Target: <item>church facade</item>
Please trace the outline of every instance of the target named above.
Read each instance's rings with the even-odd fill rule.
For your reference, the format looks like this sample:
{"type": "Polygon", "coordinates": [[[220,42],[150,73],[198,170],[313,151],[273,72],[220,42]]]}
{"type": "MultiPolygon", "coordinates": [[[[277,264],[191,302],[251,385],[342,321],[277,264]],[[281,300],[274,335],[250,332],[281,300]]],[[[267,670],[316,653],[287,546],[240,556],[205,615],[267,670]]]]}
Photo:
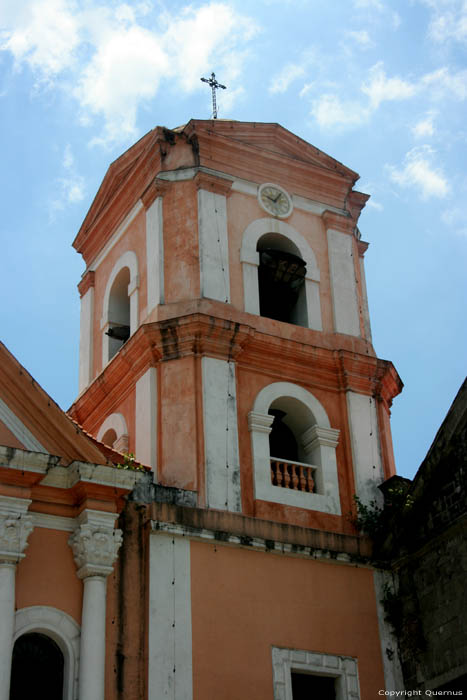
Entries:
{"type": "MultiPolygon", "coordinates": [[[[16,641],[26,634],[50,636],[63,658],[63,685],[57,697],[86,699],[125,698],[300,700],[315,694],[324,700],[376,698],[379,690],[400,688],[396,648],[380,604],[386,576],[372,565],[371,542],[357,531],[349,514],[354,512],[354,494],[364,503],[378,497],[377,487],[395,473],[390,426],[390,405],[403,386],[391,362],[377,358],[372,345],[364,271],[365,244],[357,223],[368,196],[353,189],[359,175],[276,124],[192,120],[174,131],[157,126],[112,164],[73,244],[87,265],[80,283],[81,311],[79,395],[65,419],[88,446],[89,454],[59,459],[61,480],[42,471],[25,486],[21,460],[30,446],[21,441],[19,424],[33,426],[6,397],[17,442],[14,460],[2,467],[4,512],[17,501],[26,530],[9,560],[10,628],[3,643],[14,663],[16,641]],[[62,542],[42,571],[39,553],[51,536],[62,542]],[[18,618],[34,609],[48,621],[20,626],[18,618]],[[74,481],[69,467],[78,460],[82,464],[74,481]],[[35,594],[35,570],[42,583],[41,596],[35,594]]],[[[45,437],[37,452],[54,454],[45,437]]],[[[6,446],[14,440],[4,430],[6,446]]],[[[4,662],[5,679],[12,662],[4,662]]]]}

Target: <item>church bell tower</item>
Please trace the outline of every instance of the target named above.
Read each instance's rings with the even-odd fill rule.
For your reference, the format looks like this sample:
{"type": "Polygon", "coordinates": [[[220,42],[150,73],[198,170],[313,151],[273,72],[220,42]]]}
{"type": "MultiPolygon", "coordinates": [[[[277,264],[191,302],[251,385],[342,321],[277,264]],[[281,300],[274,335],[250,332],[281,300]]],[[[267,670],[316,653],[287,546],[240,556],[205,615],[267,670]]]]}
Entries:
{"type": "Polygon", "coordinates": [[[377,358],[372,346],[363,260],[368,244],[361,240],[357,219],[369,196],[352,189],[359,175],[277,124],[193,119],[184,126],[171,130],[157,126],[111,165],[73,245],[87,264],[79,288],[81,299],[79,395],[70,412],[92,435],[152,468],[156,484],[191,491],[196,507],[241,513],[246,516],[342,533],[353,531],[347,517],[356,494],[365,502],[376,497],[378,485],[395,473],[390,428],[390,405],[402,386],[392,363],[377,358]]]}

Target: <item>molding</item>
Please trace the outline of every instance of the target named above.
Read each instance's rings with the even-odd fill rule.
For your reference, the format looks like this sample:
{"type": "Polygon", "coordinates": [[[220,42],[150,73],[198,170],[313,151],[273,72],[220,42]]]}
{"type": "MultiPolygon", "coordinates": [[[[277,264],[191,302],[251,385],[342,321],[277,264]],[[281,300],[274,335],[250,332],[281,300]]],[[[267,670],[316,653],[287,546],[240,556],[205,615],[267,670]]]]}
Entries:
{"type": "Polygon", "coordinates": [[[64,685],[63,700],[78,700],[79,659],[80,655],[80,628],[73,618],[63,611],[50,606],[31,606],[17,611],[15,615],[15,622],[14,641],[24,634],[35,632],[41,632],[53,639],[58,645],[64,656],[64,685]]]}
{"type": "MultiPolygon", "coordinates": [[[[163,171],[158,173],[157,180],[163,180],[169,182],[175,182],[191,180],[195,178],[198,173],[204,173],[231,183],[231,191],[250,195],[255,198],[257,197],[258,185],[260,183],[236,177],[220,171],[202,166],[197,167],[192,167],[171,171],[163,171]]],[[[292,201],[295,208],[321,216],[326,211],[345,217],[349,215],[347,211],[340,208],[298,195],[290,194],[292,201]]]]}
{"type": "Polygon", "coordinates": [[[332,211],[327,208],[321,215],[326,230],[334,230],[346,234],[353,235],[355,226],[354,222],[350,217],[348,212],[336,213],[335,209],[332,211]]]}
{"type": "Polygon", "coordinates": [[[236,546],[253,550],[302,558],[330,561],[342,564],[352,564],[352,566],[361,566],[369,568],[367,564],[353,561],[352,556],[345,552],[332,552],[328,549],[318,549],[310,546],[300,545],[255,537],[236,535],[209,529],[190,526],[172,522],[152,521],[151,520],[151,534],[162,533],[178,537],[187,537],[191,539],[236,546]]]}
{"type": "Polygon", "coordinates": [[[0,464],[3,468],[16,469],[26,472],[30,472],[39,474],[45,474],[49,468],[57,465],[60,461],[60,457],[43,452],[32,451],[0,445],[0,464]]]}
{"type": "Polygon", "coordinates": [[[272,430],[272,424],[274,420],[274,416],[268,414],[264,414],[252,411],[248,412],[248,425],[249,431],[255,430],[259,432],[263,432],[269,435],[272,430]]]}
{"type": "Polygon", "coordinates": [[[312,675],[327,676],[336,679],[336,700],[359,700],[360,696],[358,676],[357,660],[352,657],[341,655],[333,655],[314,651],[289,649],[272,646],[272,659],[274,694],[274,700],[293,700],[291,678],[292,670],[312,675]]]}
{"type": "Polygon", "coordinates": [[[46,453],[47,451],[34,435],[23,423],[2,399],[0,397],[0,419],[6,426],[24,446],[28,450],[46,453]]]}
{"type": "Polygon", "coordinates": [[[38,527],[46,529],[50,529],[68,532],[73,532],[76,527],[76,519],[74,518],[43,513],[32,512],[31,514],[34,527],[38,527]]]}
{"type": "Polygon", "coordinates": [[[309,428],[302,434],[301,438],[304,449],[308,452],[320,446],[326,446],[336,448],[338,444],[340,431],[339,429],[327,428],[320,427],[315,424],[309,428]]]}
{"type": "Polygon", "coordinates": [[[101,442],[103,437],[108,430],[114,430],[116,435],[116,440],[120,439],[123,436],[128,436],[128,429],[126,421],[123,415],[118,412],[116,412],[109,415],[104,421],[101,425],[97,433],[97,440],[101,442]]]}
{"type": "Polygon", "coordinates": [[[127,229],[136,217],[144,207],[142,202],[139,199],[138,201],[131,210],[102,249],[96,256],[90,264],[84,274],[85,274],[89,271],[96,271],[109,252],[125,233],[127,229]]]}
{"type": "Polygon", "coordinates": [[[170,183],[161,179],[160,177],[156,177],[154,181],[149,185],[141,196],[141,200],[146,210],[151,206],[157,197],[163,197],[167,193],[170,188],[170,183]]]}
{"type": "Polygon", "coordinates": [[[78,289],[81,297],[83,297],[89,289],[95,286],[95,272],[92,270],[88,270],[83,273],[81,280],[78,284],[78,289]]]}
{"type": "Polygon", "coordinates": [[[116,467],[75,461],[66,467],[56,466],[49,470],[46,475],[41,481],[41,486],[47,486],[66,489],[72,488],[76,484],[80,482],[86,482],[131,491],[135,485],[143,476],[145,472],[133,470],[121,469],[116,467]]]}
{"type": "Polygon", "coordinates": [[[232,186],[232,181],[213,173],[209,173],[201,170],[194,175],[194,180],[197,190],[202,189],[228,197],[231,192],[232,186]]]}

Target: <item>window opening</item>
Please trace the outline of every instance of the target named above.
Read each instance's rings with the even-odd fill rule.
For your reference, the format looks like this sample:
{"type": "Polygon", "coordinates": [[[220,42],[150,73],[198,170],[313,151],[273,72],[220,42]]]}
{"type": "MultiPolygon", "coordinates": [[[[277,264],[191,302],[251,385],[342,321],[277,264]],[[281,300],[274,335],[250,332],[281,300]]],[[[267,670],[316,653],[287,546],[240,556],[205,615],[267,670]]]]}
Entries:
{"type": "Polygon", "coordinates": [[[113,357],[128,339],[130,336],[130,299],[128,293],[128,289],[130,281],[130,270],[125,266],[117,275],[112,286],[109,298],[109,306],[108,315],[109,327],[105,334],[110,337],[109,346],[109,360],[113,357]]]}
{"type": "Polygon", "coordinates": [[[117,440],[117,435],[115,430],[114,429],[110,429],[105,432],[101,439],[101,442],[110,447],[114,447],[114,445],[117,440]]]}
{"type": "Polygon", "coordinates": [[[307,326],[305,291],[306,264],[299,255],[295,245],[283,236],[276,234],[266,234],[258,242],[259,261],[258,276],[260,315],[269,318],[298,325],[307,326]]]}
{"type": "Polygon", "coordinates": [[[29,633],[21,636],[16,640],[13,650],[10,692],[10,700],[23,700],[27,698],[45,697],[49,700],[62,700],[63,696],[64,666],[64,657],[58,645],[49,637],[40,633],[29,633]]]}
{"type": "Polygon", "coordinates": [[[274,406],[268,410],[268,414],[274,416],[269,436],[271,481],[274,486],[312,493],[316,492],[314,473],[317,467],[309,464],[309,459],[299,442],[301,432],[298,428],[297,437],[293,427],[297,430],[301,418],[297,415],[298,407],[297,402],[285,399],[279,399],[279,403],[287,403],[290,409],[288,413],[280,408],[274,406]]]}
{"type": "Polygon", "coordinates": [[[314,675],[303,673],[298,673],[293,671],[291,674],[292,688],[292,696],[293,700],[310,700],[310,698],[316,698],[320,700],[336,700],[335,679],[334,677],[314,675]]]}

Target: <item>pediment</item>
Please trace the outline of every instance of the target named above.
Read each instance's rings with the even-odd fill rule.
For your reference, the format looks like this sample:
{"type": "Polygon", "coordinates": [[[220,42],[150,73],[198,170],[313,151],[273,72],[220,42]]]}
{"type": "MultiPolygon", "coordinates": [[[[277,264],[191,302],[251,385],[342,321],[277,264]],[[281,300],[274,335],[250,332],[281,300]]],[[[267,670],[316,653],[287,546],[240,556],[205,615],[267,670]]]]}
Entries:
{"type": "Polygon", "coordinates": [[[193,129],[196,133],[200,130],[229,139],[236,142],[293,159],[312,166],[326,169],[343,176],[354,182],[359,178],[358,174],[311,144],[286,129],[277,123],[240,122],[227,120],[192,120],[186,125],[185,130],[193,129]]]}

